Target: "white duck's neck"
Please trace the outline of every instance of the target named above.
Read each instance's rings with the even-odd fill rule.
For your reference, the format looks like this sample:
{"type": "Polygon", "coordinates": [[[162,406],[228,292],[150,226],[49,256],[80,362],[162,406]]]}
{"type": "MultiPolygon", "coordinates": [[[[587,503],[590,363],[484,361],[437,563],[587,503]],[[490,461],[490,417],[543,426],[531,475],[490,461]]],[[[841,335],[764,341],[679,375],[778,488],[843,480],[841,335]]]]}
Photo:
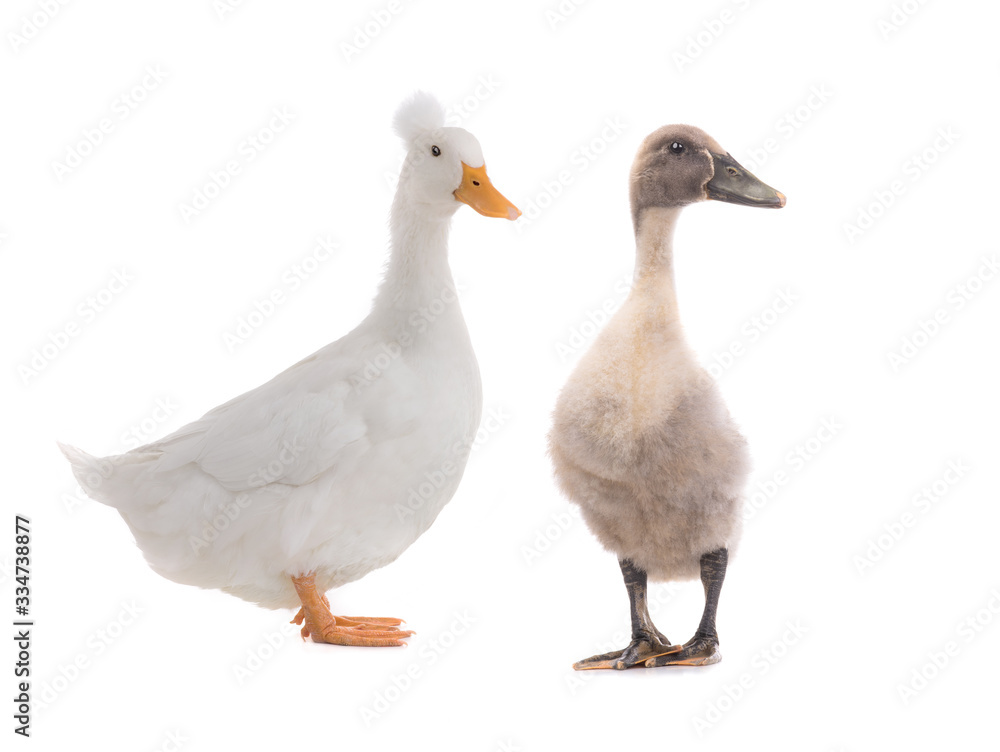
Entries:
{"type": "Polygon", "coordinates": [[[385,274],[374,301],[373,312],[382,317],[404,322],[416,311],[432,306],[458,309],[455,285],[448,262],[448,239],[451,215],[438,215],[417,209],[406,198],[403,191],[398,191],[393,203],[390,216],[391,251],[385,274]]]}
{"type": "Polygon", "coordinates": [[[673,236],[677,219],[681,211],[680,207],[674,208],[647,208],[642,212],[636,232],[636,262],[633,285],[634,293],[653,299],[659,304],[668,308],[675,318],[677,314],[677,302],[674,282],[673,259],[673,236]]]}

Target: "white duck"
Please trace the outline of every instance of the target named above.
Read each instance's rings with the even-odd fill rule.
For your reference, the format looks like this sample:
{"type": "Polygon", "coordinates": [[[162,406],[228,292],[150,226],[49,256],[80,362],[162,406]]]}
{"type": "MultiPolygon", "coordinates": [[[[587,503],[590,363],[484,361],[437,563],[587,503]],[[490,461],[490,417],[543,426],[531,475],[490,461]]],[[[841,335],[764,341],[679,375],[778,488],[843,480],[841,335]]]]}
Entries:
{"type": "Polygon", "coordinates": [[[89,496],[120,511],[151,568],[173,582],[217,589],[268,608],[302,607],[294,620],[313,641],[345,645],[398,646],[411,632],[398,629],[399,618],[334,617],[323,593],[393,561],[428,528],[459,485],[481,417],[482,399],[478,365],[458,302],[447,258],[450,220],[463,201],[486,216],[516,219],[521,213],[490,184],[478,140],[463,128],[444,127],[444,110],[435,98],[419,92],[398,110],[393,126],[409,147],[391,211],[391,256],[370,313],[358,327],[255,389],[220,406],[166,438],[118,456],[97,459],[74,447],[59,445],[89,496]]]}

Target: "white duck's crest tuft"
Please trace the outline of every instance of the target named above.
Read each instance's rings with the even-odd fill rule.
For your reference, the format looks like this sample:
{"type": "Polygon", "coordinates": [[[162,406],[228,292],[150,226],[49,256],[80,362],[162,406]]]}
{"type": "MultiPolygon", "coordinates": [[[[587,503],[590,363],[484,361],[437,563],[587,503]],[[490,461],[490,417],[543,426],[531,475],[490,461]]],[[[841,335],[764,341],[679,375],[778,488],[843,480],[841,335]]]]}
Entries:
{"type": "Polygon", "coordinates": [[[417,138],[424,133],[442,128],[445,123],[445,111],[443,106],[437,98],[426,92],[418,91],[399,107],[394,118],[393,127],[398,136],[404,140],[409,148],[417,138]]]}

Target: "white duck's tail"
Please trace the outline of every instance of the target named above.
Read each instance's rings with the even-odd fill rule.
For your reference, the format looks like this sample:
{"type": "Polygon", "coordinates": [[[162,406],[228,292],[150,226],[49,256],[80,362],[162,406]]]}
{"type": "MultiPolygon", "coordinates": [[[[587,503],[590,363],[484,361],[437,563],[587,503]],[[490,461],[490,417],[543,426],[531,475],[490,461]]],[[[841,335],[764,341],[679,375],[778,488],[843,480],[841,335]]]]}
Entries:
{"type": "Polygon", "coordinates": [[[114,457],[102,458],[95,457],[73,446],[57,442],[60,449],[71,465],[74,474],[81,487],[92,499],[111,506],[116,506],[108,494],[106,481],[111,475],[114,468],[114,457]]]}

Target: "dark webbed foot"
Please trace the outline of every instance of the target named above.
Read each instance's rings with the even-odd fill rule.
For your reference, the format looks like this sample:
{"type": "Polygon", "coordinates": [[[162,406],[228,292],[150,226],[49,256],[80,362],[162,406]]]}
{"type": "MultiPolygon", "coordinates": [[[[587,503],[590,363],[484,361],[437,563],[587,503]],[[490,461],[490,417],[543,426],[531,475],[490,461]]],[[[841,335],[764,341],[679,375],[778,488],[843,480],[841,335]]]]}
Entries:
{"type": "Polygon", "coordinates": [[[648,658],[644,663],[644,667],[679,666],[707,666],[721,661],[721,655],[718,638],[714,636],[706,636],[700,637],[696,636],[688,642],[679,650],[671,653],[648,658]]]}
{"type": "Polygon", "coordinates": [[[680,651],[683,646],[671,644],[670,640],[657,629],[650,618],[647,605],[647,574],[628,559],[621,559],[620,563],[627,591],[629,595],[632,627],[632,641],[626,648],[595,656],[576,662],[573,667],[576,670],[603,669],[622,670],[643,664],[653,657],[680,651]]]}
{"type": "Polygon", "coordinates": [[[624,649],[598,655],[579,661],[572,666],[576,670],[605,669],[622,670],[644,664],[658,656],[675,653],[682,650],[682,646],[671,644],[669,640],[658,632],[634,638],[630,644],[624,649]]]}
{"type": "Polygon", "coordinates": [[[701,574],[706,596],[705,608],[700,625],[693,638],[685,644],[681,650],[671,654],[651,657],[644,662],[645,667],[676,666],[705,666],[717,663],[722,659],[715,623],[715,619],[718,601],[728,562],[728,550],[724,548],[705,554],[701,558],[701,574]]]}
{"type": "Polygon", "coordinates": [[[701,578],[705,589],[706,601],[701,621],[693,639],[682,646],[673,645],[653,624],[648,612],[646,595],[647,573],[625,558],[619,561],[630,600],[633,641],[624,649],[590,657],[574,664],[574,670],[605,669],[621,670],[640,665],[647,667],[674,666],[706,666],[722,661],[715,624],[715,615],[728,561],[728,549],[721,548],[701,556],[701,578]]]}

